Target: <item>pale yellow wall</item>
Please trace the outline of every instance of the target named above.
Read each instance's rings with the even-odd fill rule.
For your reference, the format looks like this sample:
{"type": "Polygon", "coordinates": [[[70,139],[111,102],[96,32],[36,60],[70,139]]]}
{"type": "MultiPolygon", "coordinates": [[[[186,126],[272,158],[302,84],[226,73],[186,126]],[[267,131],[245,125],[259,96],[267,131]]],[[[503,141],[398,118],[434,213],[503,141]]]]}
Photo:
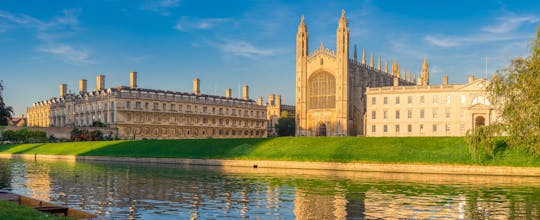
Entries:
{"type": "Polygon", "coordinates": [[[484,88],[486,82],[482,79],[469,84],[442,86],[438,85],[426,86],[406,86],[377,88],[369,89],[367,93],[366,130],[366,136],[464,136],[468,130],[473,129],[474,125],[474,119],[478,116],[484,116],[486,125],[493,122],[496,116],[493,107],[489,105],[477,104],[473,106],[473,100],[478,97],[485,97],[484,88]],[[396,111],[401,112],[398,120],[396,117],[396,111]],[[399,97],[400,103],[396,105],[396,97],[399,97]],[[409,119],[409,110],[412,111],[412,117],[409,119]],[[408,125],[412,126],[412,131],[409,132],[408,125]],[[384,98],[387,98],[388,103],[384,104],[384,98]],[[412,99],[412,103],[408,103],[410,96],[412,99]],[[373,120],[373,112],[375,112],[376,118],[373,120]],[[372,104],[374,98],[376,99],[376,103],[372,104]],[[422,109],[424,113],[423,118],[421,116],[422,109]],[[399,125],[399,132],[395,129],[399,125]],[[373,126],[375,126],[375,132],[373,132],[373,126]],[[384,126],[388,128],[384,132],[384,126]],[[423,96],[424,101],[420,102],[423,96]],[[436,130],[432,127],[436,125],[436,130]]]}

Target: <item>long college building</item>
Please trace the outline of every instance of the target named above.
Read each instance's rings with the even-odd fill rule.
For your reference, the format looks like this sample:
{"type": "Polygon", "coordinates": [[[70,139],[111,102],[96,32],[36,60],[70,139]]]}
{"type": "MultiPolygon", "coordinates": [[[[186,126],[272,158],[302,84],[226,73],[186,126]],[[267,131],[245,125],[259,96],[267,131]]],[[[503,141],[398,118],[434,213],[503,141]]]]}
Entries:
{"type": "Polygon", "coordinates": [[[230,88],[226,89],[225,96],[205,95],[200,93],[200,81],[197,77],[193,82],[193,91],[190,93],[137,88],[137,72],[130,72],[130,86],[120,86],[113,88],[105,88],[105,75],[97,75],[96,90],[87,92],[87,80],[80,80],[78,94],[67,93],[67,84],[60,84],[60,96],[49,100],[37,102],[27,109],[28,126],[43,127],[88,127],[97,122],[103,123],[109,127],[118,129],[118,136],[123,139],[138,139],[147,138],[164,139],[222,137],[267,137],[266,108],[262,103],[262,98],[257,102],[249,98],[249,86],[243,86],[243,98],[235,98],[231,96],[232,92],[230,88]]]}

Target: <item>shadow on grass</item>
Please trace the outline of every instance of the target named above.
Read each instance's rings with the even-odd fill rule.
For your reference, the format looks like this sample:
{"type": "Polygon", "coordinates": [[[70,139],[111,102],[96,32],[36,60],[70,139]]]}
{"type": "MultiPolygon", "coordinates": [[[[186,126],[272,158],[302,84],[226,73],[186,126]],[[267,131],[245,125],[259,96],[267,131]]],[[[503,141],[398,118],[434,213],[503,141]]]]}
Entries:
{"type": "Polygon", "coordinates": [[[272,139],[260,138],[243,138],[241,139],[191,139],[169,140],[148,140],[128,141],[115,143],[88,151],[78,155],[85,156],[112,156],[135,157],[179,158],[204,159],[230,159],[242,157],[250,154],[257,146],[272,139]]]}

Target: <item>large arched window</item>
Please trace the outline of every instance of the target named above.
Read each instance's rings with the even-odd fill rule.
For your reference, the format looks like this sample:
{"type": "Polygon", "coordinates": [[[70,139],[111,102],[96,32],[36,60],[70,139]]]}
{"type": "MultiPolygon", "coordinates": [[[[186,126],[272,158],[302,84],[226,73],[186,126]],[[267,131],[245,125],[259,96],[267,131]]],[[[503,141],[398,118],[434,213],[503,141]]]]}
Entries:
{"type": "Polygon", "coordinates": [[[310,78],[308,83],[309,85],[308,91],[309,95],[308,102],[309,100],[309,108],[312,109],[335,108],[335,95],[336,91],[335,86],[335,77],[331,74],[327,72],[320,72],[313,74],[310,78]]]}

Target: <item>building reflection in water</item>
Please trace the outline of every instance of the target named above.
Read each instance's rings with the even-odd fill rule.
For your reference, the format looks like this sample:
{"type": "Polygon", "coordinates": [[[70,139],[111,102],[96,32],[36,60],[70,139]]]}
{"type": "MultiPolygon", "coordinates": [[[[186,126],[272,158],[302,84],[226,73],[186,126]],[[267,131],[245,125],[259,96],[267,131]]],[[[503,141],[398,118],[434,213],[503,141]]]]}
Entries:
{"type": "Polygon", "coordinates": [[[443,182],[434,184],[424,182],[404,181],[404,176],[393,180],[387,178],[395,174],[380,174],[382,179],[378,179],[371,174],[353,173],[354,179],[347,176],[304,175],[298,174],[290,175],[292,171],[269,173],[260,169],[252,170],[238,170],[192,167],[186,168],[163,165],[146,165],[103,163],[75,163],[38,161],[0,160],[0,186],[40,199],[47,200],[96,213],[108,218],[147,219],[157,218],[204,219],[240,218],[319,219],[435,218],[465,219],[490,218],[540,218],[540,179],[499,180],[494,177],[484,177],[492,179],[475,179],[473,181],[498,182],[498,184],[475,184],[468,179],[460,180],[453,179],[448,183],[443,182]]]}

